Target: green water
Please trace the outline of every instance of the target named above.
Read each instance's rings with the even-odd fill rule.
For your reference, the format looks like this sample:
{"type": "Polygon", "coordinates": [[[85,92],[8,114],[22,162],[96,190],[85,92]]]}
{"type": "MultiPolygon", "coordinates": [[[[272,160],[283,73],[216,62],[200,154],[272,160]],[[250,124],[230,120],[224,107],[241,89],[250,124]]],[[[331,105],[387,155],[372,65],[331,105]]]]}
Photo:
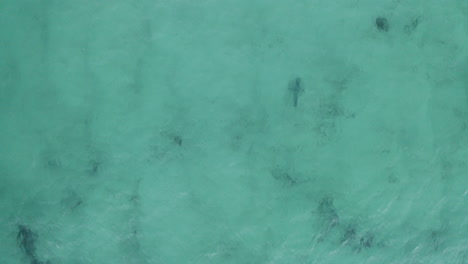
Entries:
{"type": "Polygon", "coordinates": [[[468,263],[468,2],[464,0],[381,0],[296,1],[232,0],[171,1],[7,0],[0,1],[0,212],[0,264],[32,263],[40,264],[234,263],[238,264],[317,263],[468,263]]]}

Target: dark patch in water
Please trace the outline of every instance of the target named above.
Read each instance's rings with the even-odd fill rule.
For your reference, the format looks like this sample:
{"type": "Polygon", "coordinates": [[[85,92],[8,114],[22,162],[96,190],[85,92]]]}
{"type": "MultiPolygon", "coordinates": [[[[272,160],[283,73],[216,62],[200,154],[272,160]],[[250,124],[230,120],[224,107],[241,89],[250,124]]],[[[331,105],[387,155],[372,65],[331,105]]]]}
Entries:
{"type": "Polygon", "coordinates": [[[282,182],[286,185],[290,185],[291,186],[296,184],[297,182],[297,181],[289,172],[281,170],[275,170],[271,171],[271,173],[272,177],[276,180],[282,182]]]}
{"type": "Polygon", "coordinates": [[[381,31],[388,32],[389,28],[389,24],[387,19],[384,17],[377,17],[375,21],[375,24],[379,31],[381,31]]]}
{"type": "Polygon", "coordinates": [[[440,237],[441,233],[440,231],[436,231],[432,230],[430,234],[430,239],[432,243],[432,246],[434,251],[438,251],[441,247],[441,242],[440,237]]]}
{"type": "Polygon", "coordinates": [[[415,31],[419,24],[420,20],[420,18],[413,18],[410,23],[406,24],[404,28],[407,34],[408,33],[413,33],[411,32],[415,31]]]}
{"type": "Polygon", "coordinates": [[[59,159],[54,157],[52,157],[47,160],[47,167],[51,169],[57,169],[61,167],[61,163],[59,159]]]}
{"type": "Polygon", "coordinates": [[[360,238],[359,242],[359,246],[355,247],[354,249],[357,253],[361,252],[362,249],[367,249],[371,248],[374,244],[374,234],[371,232],[367,232],[360,238]]]}
{"type": "Polygon", "coordinates": [[[36,255],[36,247],[37,235],[26,225],[21,224],[19,225],[18,226],[17,241],[18,243],[20,248],[26,256],[30,259],[31,263],[32,264],[47,264],[51,263],[49,261],[45,262],[39,260],[36,255]]]}
{"type": "Polygon", "coordinates": [[[360,246],[365,248],[369,248],[372,247],[374,238],[374,234],[370,232],[366,232],[364,236],[361,237],[360,242],[360,246]]]}
{"type": "Polygon", "coordinates": [[[293,106],[296,107],[297,107],[298,102],[298,98],[300,94],[304,91],[302,84],[302,81],[300,77],[296,77],[295,79],[289,82],[289,86],[288,87],[289,91],[291,91],[293,95],[293,106]]]}
{"type": "Polygon", "coordinates": [[[24,252],[26,256],[30,257],[35,258],[35,251],[36,249],[35,245],[37,236],[36,235],[28,226],[19,224],[18,226],[17,241],[22,251],[24,252]]]}
{"type": "Polygon", "coordinates": [[[174,136],[174,142],[179,146],[183,145],[182,144],[182,138],[179,136],[174,136]]]}
{"type": "Polygon", "coordinates": [[[101,162],[94,160],[93,160],[89,162],[89,173],[94,176],[95,175],[97,175],[99,171],[100,165],[101,167],[101,162]]]}
{"type": "Polygon", "coordinates": [[[338,215],[335,208],[333,204],[333,198],[326,196],[319,202],[318,210],[321,215],[329,220],[330,224],[333,226],[337,224],[339,219],[338,215]]]}
{"type": "Polygon", "coordinates": [[[341,243],[350,242],[351,242],[356,238],[357,232],[355,227],[353,226],[347,226],[345,229],[341,239],[341,243]]]}

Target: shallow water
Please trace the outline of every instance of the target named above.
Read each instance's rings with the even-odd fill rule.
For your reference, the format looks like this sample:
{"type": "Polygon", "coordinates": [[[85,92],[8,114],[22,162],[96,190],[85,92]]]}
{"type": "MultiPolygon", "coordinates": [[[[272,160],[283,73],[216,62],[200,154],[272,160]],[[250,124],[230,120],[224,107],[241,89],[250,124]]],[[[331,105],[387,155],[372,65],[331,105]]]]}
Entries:
{"type": "Polygon", "coordinates": [[[0,143],[0,263],[26,263],[238,263],[468,263],[468,2],[459,0],[441,1],[327,1],[183,1],[21,1],[5,0],[0,5],[0,143]]]}

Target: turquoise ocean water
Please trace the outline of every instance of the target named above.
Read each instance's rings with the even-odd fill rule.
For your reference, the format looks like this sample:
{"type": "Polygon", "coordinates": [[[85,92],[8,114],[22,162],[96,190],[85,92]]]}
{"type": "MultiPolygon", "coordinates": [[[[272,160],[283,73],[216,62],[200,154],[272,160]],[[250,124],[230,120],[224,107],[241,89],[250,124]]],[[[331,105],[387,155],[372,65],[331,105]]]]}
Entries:
{"type": "Polygon", "coordinates": [[[66,264],[224,263],[228,264],[345,263],[421,263],[468,264],[468,1],[464,0],[326,0],[271,1],[259,0],[174,0],[168,1],[80,0],[1,0],[0,11],[0,264],[66,264]]]}

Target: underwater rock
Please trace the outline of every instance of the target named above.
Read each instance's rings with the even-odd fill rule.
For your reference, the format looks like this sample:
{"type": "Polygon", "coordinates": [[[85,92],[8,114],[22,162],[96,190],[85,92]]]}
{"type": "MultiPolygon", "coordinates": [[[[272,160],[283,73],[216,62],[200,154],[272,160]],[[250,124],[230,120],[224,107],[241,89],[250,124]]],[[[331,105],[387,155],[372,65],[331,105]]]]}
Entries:
{"type": "Polygon", "coordinates": [[[360,242],[360,246],[365,248],[369,248],[372,247],[374,238],[374,234],[370,232],[367,232],[361,237],[360,242]]]}
{"type": "Polygon", "coordinates": [[[26,255],[32,258],[35,258],[35,251],[36,249],[35,244],[37,236],[36,235],[28,226],[20,224],[18,226],[17,241],[21,249],[25,254],[26,255]]]}
{"type": "Polygon", "coordinates": [[[327,220],[329,224],[329,228],[331,228],[338,224],[339,220],[339,218],[335,208],[333,204],[333,200],[331,197],[325,196],[327,197],[322,198],[320,202],[319,201],[318,211],[320,215],[327,219],[327,220]]]}
{"type": "Polygon", "coordinates": [[[19,224],[18,226],[17,241],[19,245],[20,248],[26,256],[30,259],[31,263],[32,264],[50,264],[49,260],[45,262],[39,260],[36,255],[36,244],[37,236],[27,225],[19,224]]]}
{"type": "Polygon", "coordinates": [[[379,31],[381,31],[388,32],[389,28],[389,24],[387,19],[384,17],[377,17],[375,21],[375,24],[379,31]]]}
{"type": "Polygon", "coordinates": [[[353,226],[347,226],[344,230],[344,232],[341,239],[341,243],[345,243],[353,241],[356,237],[357,233],[356,228],[353,226]]]}

